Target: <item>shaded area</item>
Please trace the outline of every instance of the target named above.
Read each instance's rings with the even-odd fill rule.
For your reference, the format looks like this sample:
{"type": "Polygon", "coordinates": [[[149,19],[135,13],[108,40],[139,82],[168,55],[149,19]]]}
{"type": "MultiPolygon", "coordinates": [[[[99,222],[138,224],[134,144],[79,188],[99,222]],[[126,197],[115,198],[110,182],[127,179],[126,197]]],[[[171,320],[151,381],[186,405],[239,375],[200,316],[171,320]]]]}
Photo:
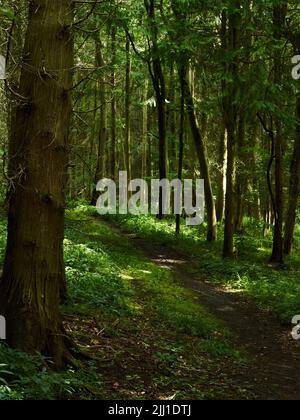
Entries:
{"type": "Polygon", "coordinates": [[[247,370],[246,377],[237,377],[243,384],[249,382],[259,397],[263,399],[293,399],[298,400],[300,396],[300,379],[298,373],[300,366],[299,350],[297,344],[290,338],[290,331],[283,327],[272,313],[263,310],[244,296],[217,286],[205,279],[187,273],[194,263],[188,257],[168,248],[133,235],[114,227],[125,236],[130,238],[136,248],[143,251],[146,256],[161,267],[168,268],[176,273],[184,286],[199,294],[199,301],[207,306],[211,312],[224,321],[234,334],[234,342],[251,354],[253,361],[247,370]]]}

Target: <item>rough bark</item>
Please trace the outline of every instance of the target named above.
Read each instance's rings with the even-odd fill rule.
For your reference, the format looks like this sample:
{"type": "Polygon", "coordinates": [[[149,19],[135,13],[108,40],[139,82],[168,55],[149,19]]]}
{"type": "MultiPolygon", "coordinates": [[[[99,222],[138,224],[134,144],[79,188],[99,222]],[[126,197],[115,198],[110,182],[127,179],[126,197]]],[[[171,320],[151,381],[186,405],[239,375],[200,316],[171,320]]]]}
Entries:
{"type": "Polygon", "coordinates": [[[16,121],[10,144],[9,157],[9,175],[13,183],[9,198],[8,227],[8,239],[2,279],[0,283],[0,308],[7,321],[7,343],[13,347],[26,352],[34,353],[38,352],[53,358],[56,367],[61,367],[67,354],[61,317],[59,312],[60,294],[65,281],[63,253],[65,195],[65,188],[69,148],[68,133],[71,111],[70,91],[72,83],[73,59],[73,41],[71,31],[73,13],[71,0],[34,0],[29,3],[29,20],[23,57],[19,94],[25,99],[19,103],[16,115],[16,121]]]}

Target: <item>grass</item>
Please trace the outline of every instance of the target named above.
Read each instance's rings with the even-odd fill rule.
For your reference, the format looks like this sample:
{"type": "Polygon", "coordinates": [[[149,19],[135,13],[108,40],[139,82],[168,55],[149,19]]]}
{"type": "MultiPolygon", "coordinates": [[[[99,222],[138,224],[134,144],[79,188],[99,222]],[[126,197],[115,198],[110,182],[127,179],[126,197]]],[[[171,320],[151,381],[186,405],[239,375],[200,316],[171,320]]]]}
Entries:
{"type": "MultiPolygon", "coordinates": [[[[65,257],[69,291],[69,302],[63,309],[66,331],[70,334],[80,351],[89,356],[89,361],[82,361],[80,368],[75,370],[70,367],[65,371],[57,373],[51,371],[51,361],[46,360],[39,355],[31,356],[20,353],[0,345],[0,399],[166,399],[170,398],[189,399],[245,399],[253,397],[254,391],[235,382],[233,378],[234,372],[240,373],[247,369],[247,358],[231,344],[230,335],[224,325],[200,306],[194,294],[182,288],[169,270],[150,262],[125,239],[94,218],[93,209],[82,206],[68,211],[66,217],[65,257]]],[[[0,224],[0,257],[3,261],[5,242],[5,221],[0,224]]]]}
{"type": "MultiPolygon", "coordinates": [[[[78,349],[91,359],[82,362],[79,369],[68,368],[63,372],[51,372],[51,362],[38,355],[30,356],[10,349],[3,344],[0,348],[0,399],[166,399],[170,398],[195,399],[246,399],[255,397],[255,389],[237,383],[233,378],[247,370],[247,357],[232,345],[229,331],[199,304],[194,294],[181,287],[173,273],[151,262],[125,238],[95,218],[95,209],[82,205],[66,212],[65,258],[70,302],[62,308],[66,329],[76,343],[78,349]]],[[[139,217],[121,216],[113,219],[123,227],[151,241],[165,244],[188,255],[194,262],[190,270],[219,283],[246,293],[260,305],[276,312],[283,322],[289,322],[296,313],[300,313],[299,255],[300,231],[297,226],[295,252],[287,261],[285,269],[280,270],[270,266],[268,262],[272,237],[262,237],[262,226],[246,221],[244,234],[236,237],[237,258],[233,261],[225,261],[221,258],[222,240],[212,244],[205,243],[205,226],[190,228],[183,226],[180,236],[174,235],[174,222],[171,218],[162,221],[146,216],[139,217]]],[[[3,219],[0,223],[0,262],[3,263],[6,240],[6,223],[3,219]]]]}
{"type": "Polygon", "coordinates": [[[209,279],[246,294],[255,300],[261,306],[275,312],[283,323],[290,324],[292,317],[300,312],[300,256],[299,252],[300,246],[300,226],[296,227],[296,237],[294,253],[286,261],[286,265],[280,269],[268,264],[272,245],[272,232],[265,238],[262,233],[264,227],[249,220],[245,220],[245,232],[241,235],[237,235],[235,241],[237,252],[236,258],[232,261],[222,259],[222,230],[220,226],[219,239],[216,243],[209,244],[205,240],[205,225],[194,228],[183,226],[179,237],[174,232],[174,220],[170,218],[160,221],[150,216],[142,216],[138,217],[130,216],[109,216],[116,222],[124,228],[150,240],[165,244],[188,255],[195,263],[197,273],[209,277],[209,279]]]}

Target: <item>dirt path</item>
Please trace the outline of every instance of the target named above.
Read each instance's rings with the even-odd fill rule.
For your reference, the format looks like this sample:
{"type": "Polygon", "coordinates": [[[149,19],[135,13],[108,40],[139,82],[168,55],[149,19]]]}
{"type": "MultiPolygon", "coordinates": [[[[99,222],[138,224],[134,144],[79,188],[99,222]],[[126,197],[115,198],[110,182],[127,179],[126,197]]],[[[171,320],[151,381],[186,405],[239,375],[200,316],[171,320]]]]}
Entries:
{"type": "Polygon", "coordinates": [[[276,400],[300,400],[300,350],[290,336],[290,330],[282,327],[274,315],[259,308],[252,302],[244,296],[219,287],[195,275],[188,274],[187,267],[191,268],[193,263],[188,256],[180,254],[176,251],[165,246],[150,242],[134,234],[122,230],[114,225],[109,224],[110,228],[130,240],[134,247],[140,250],[153,262],[162,267],[166,267],[176,273],[183,285],[197,293],[199,297],[199,301],[203,304],[218,318],[224,321],[233,334],[233,342],[239,348],[246,350],[254,360],[247,372],[247,378],[244,373],[234,379],[243,385],[251,387],[259,399],[276,400]]]}

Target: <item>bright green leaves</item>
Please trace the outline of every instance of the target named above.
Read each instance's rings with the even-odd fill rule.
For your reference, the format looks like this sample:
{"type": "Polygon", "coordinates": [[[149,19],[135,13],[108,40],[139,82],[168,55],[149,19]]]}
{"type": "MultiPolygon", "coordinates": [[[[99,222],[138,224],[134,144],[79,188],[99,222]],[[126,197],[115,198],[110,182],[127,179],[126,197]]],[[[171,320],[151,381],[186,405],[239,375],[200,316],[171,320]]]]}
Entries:
{"type": "Polygon", "coordinates": [[[15,19],[15,15],[12,9],[0,6],[0,17],[5,17],[9,19],[9,20],[13,20],[15,19]]]}

